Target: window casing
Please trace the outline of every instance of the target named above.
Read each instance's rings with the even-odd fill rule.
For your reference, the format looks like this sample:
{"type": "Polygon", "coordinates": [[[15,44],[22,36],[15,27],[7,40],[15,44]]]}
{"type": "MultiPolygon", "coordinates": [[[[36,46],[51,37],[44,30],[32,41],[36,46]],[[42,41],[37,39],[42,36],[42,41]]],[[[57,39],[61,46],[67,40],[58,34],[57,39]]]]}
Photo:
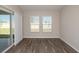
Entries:
{"type": "Polygon", "coordinates": [[[39,31],[46,32],[52,32],[52,16],[31,16],[30,19],[30,24],[31,32],[41,32],[39,31]],[[41,27],[40,28],[40,26],[41,26],[41,27]]]}

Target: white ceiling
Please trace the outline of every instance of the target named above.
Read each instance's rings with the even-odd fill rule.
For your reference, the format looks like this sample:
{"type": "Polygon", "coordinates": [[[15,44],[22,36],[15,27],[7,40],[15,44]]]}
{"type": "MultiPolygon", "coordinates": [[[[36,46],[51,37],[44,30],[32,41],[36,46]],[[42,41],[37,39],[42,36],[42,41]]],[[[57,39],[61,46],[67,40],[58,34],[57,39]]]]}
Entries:
{"type": "Polygon", "coordinates": [[[65,6],[63,5],[20,5],[20,8],[24,11],[42,11],[40,10],[47,11],[53,11],[51,10],[59,11],[65,6]]]}

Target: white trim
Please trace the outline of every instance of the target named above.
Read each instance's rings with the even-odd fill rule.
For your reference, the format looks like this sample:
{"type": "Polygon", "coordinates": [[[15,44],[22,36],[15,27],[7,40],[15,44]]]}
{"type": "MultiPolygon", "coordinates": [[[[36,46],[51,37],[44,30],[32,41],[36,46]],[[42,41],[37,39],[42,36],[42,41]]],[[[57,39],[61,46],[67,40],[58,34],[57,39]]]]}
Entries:
{"type": "Polygon", "coordinates": [[[24,38],[61,38],[58,36],[38,36],[40,35],[36,36],[31,36],[33,35],[29,36],[24,36],[24,38]]]}
{"type": "Polygon", "coordinates": [[[66,43],[78,52],[79,52],[79,50],[77,49],[65,40],[63,38],[59,38],[66,43]]]}
{"type": "Polygon", "coordinates": [[[15,46],[19,44],[23,39],[23,38],[17,42],[14,42],[14,44],[15,46]]]}
{"type": "Polygon", "coordinates": [[[11,47],[13,47],[14,44],[12,44],[12,45],[8,47],[8,48],[1,52],[3,53],[7,52],[11,47]]]}
{"type": "Polygon", "coordinates": [[[2,5],[0,6],[0,10],[3,10],[9,13],[13,14],[14,12],[11,10],[2,5]]]}

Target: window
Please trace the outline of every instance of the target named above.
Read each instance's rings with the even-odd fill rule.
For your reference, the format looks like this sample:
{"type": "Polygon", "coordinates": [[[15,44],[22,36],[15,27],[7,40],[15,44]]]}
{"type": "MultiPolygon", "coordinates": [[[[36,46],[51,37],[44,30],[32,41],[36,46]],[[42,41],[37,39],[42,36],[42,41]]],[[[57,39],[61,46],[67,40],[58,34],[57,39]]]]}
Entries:
{"type": "Polygon", "coordinates": [[[10,15],[0,15],[0,36],[1,34],[5,34],[9,35],[10,33],[10,15]]]}
{"type": "Polygon", "coordinates": [[[31,21],[30,24],[31,32],[39,32],[40,30],[41,29],[42,29],[42,32],[51,32],[52,30],[52,16],[39,16],[41,17],[37,16],[32,16],[30,17],[31,21]],[[40,26],[41,24],[41,27],[40,26]]]}
{"type": "Polygon", "coordinates": [[[43,31],[44,32],[51,32],[52,30],[52,17],[50,16],[43,16],[42,19],[43,31]]]}
{"type": "Polygon", "coordinates": [[[39,16],[31,16],[31,32],[39,32],[39,16]]]}

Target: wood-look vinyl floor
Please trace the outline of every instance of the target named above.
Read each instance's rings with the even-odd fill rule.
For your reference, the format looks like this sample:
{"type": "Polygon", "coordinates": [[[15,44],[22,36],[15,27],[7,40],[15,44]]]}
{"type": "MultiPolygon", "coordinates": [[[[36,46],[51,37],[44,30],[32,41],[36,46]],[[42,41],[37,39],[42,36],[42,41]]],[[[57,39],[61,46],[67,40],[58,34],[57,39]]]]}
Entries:
{"type": "Polygon", "coordinates": [[[25,39],[18,44],[17,46],[13,46],[10,50],[7,51],[7,53],[78,53],[76,51],[64,42],[62,40],[54,38],[48,38],[50,39],[46,38],[45,39],[43,38],[29,38],[25,39]]]}

